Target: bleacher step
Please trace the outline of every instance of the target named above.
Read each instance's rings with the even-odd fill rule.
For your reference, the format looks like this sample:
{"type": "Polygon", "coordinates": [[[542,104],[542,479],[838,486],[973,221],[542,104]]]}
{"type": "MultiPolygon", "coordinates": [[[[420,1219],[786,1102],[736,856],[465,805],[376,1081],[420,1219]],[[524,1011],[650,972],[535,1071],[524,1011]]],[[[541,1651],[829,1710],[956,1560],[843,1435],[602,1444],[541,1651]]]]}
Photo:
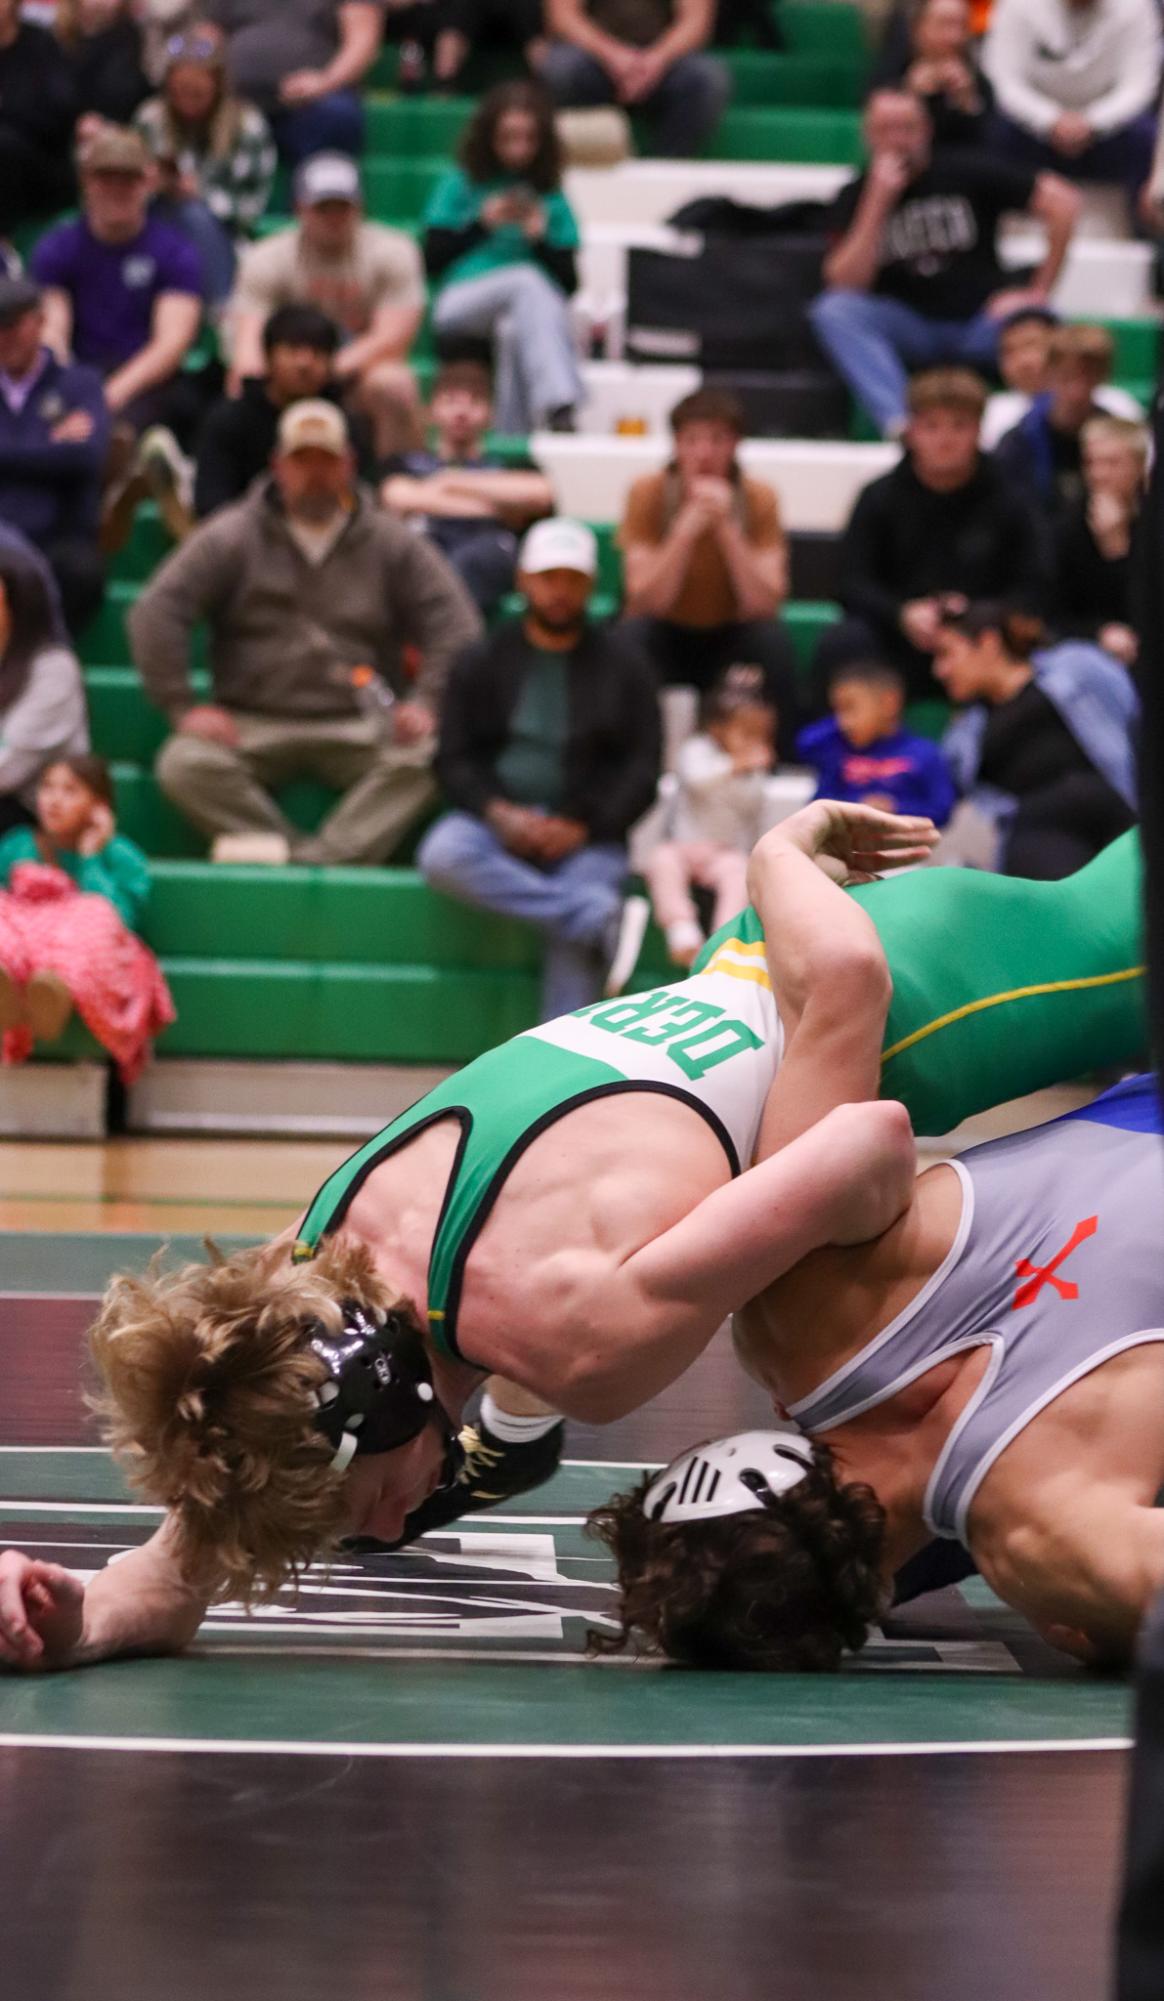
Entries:
{"type": "Polygon", "coordinates": [[[365,1139],[392,1121],[450,1074],[444,1067],[379,1064],[185,1061],[173,1059],[154,1062],[129,1094],[127,1123],[134,1133],[222,1136],[365,1139]]]}
{"type": "Polygon", "coordinates": [[[105,1136],[108,1077],[105,1065],[91,1060],[68,1063],[34,1062],[24,1066],[7,1068],[0,1075],[0,1137],[30,1140],[99,1140],[105,1136]]]}

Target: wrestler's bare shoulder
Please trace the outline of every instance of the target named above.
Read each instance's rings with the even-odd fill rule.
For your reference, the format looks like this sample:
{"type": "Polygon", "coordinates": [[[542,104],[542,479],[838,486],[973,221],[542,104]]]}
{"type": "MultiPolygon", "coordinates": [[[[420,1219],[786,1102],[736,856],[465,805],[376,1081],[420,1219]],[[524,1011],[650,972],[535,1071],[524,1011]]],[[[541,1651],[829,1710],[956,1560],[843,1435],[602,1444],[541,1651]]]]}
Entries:
{"type": "Polygon", "coordinates": [[[1101,1489],[1118,1491],[1130,1505],[1151,1507],[1164,1484],[1164,1343],[1149,1343],[1114,1356],[1056,1397],[1003,1451],[982,1482],[970,1509],[969,1528],[975,1551],[1004,1550],[1013,1524],[1053,1524],[1070,1511],[1074,1497],[1101,1489]]]}
{"type": "MultiPolygon", "coordinates": [[[[479,1313],[493,1322],[496,1303],[505,1296],[510,1314],[543,1318],[546,1297],[557,1297],[560,1309],[577,1288],[584,1294],[598,1266],[614,1267],[676,1223],[731,1176],[722,1146],[703,1118],[682,1102],[654,1092],[625,1092],[584,1104],[554,1120],[532,1139],[484,1199],[483,1221],[467,1262],[460,1323],[466,1336],[479,1313]]],[[[349,1211],[349,1226],[373,1245],[430,1244],[457,1161],[461,1130],[451,1116],[420,1132],[373,1171],[349,1211]]]]}

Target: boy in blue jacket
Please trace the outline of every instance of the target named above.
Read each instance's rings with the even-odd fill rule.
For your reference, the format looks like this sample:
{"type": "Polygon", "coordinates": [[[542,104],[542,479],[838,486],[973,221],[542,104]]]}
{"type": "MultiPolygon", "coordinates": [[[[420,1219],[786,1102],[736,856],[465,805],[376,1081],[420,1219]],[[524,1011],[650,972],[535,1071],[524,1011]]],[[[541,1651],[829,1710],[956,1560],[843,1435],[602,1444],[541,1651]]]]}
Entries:
{"type": "Polygon", "coordinates": [[[897,813],[929,815],[939,827],[947,821],[956,798],[947,761],[936,744],[902,727],[905,693],[904,681],[894,668],[875,662],[856,662],[838,669],[829,684],[830,718],[806,727],[797,738],[797,754],[818,772],[817,798],[872,804],[897,813]]]}

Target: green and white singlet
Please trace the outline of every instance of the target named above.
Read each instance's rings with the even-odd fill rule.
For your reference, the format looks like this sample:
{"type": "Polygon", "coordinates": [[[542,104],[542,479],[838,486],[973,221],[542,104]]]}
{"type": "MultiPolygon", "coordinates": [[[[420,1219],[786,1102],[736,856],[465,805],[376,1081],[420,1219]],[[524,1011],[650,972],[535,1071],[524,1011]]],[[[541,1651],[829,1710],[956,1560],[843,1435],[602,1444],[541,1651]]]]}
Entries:
{"type": "MultiPolygon", "coordinates": [[[[1064,883],[1037,883],[961,870],[925,869],[853,891],[878,929],[894,982],[882,1067],[883,1091],[905,1102],[919,1133],[942,1134],[976,1111],[1100,1067],[1137,1064],[1145,1047],[1140,858],[1137,836],[1128,834],[1064,883]]],[[[350,1158],[326,1181],[308,1212],[293,1258],[310,1259],[325,1236],[340,1227],[357,1190],[382,1161],[439,1119],[455,1117],[462,1131],[429,1263],[428,1315],[436,1347],[457,1357],[456,1320],[468,1257],[515,1162],[549,1125],[588,1101],[626,1091],[665,1093],[690,1104],[720,1138],[732,1175],[750,1164],[766,1099],[783,1054],[784,1037],[768,977],[762,926],[752,910],[712,938],[689,978],[539,1025],[479,1058],[431,1092],[350,1158]]]]}
{"type": "Polygon", "coordinates": [[[531,1029],[481,1056],[423,1098],[333,1174],[309,1209],[293,1258],[311,1257],[324,1236],[338,1227],[366,1176],[399,1147],[442,1118],[456,1118],[461,1136],[433,1248],[428,1280],[428,1318],[436,1346],[457,1357],[456,1320],[467,1257],[516,1161],[547,1126],[583,1104],[626,1091],[664,1094],[685,1101],[708,1123],[722,1144],[732,1176],[750,1164],[768,1091],[783,1057],[783,1032],[768,979],[763,940],[725,943],[702,973],[640,995],[599,1003],[531,1029]]]}

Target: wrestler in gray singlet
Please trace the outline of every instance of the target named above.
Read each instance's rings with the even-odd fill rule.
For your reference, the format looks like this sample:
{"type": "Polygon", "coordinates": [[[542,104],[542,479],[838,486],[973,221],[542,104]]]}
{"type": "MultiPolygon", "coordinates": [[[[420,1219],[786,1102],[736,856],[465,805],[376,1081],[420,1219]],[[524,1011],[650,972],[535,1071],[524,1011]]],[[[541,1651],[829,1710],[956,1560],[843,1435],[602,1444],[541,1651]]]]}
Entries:
{"type": "Polygon", "coordinates": [[[1164,1267],[1160,1220],[1164,1212],[1164,1151],[1154,1078],[1138,1078],[1109,1092],[1079,1113],[970,1151],[952,1164],[961,1179],[965,1198],[956,1240],[945,1260],[907,1309],[850,1362],[789,1410],[809,1433],[827,1431],[890,1399],[904,1386],[958,1351],[987,1344],[994,1350],[981,1385],[953,1428],[927,1486],[923,1515],[933,1534],[966,1542],[968,1513],[979,1486],[1006,1446],[1067,1387],[1126,1348],[1164,1340],[1164,1267]]]}

